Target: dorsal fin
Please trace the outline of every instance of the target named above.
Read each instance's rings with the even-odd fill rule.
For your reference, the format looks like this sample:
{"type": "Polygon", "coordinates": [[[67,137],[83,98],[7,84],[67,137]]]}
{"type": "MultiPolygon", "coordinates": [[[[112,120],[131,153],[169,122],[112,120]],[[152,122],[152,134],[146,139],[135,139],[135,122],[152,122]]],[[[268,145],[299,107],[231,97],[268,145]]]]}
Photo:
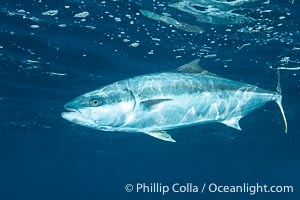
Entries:
{"type": "Polygon", "coordinates": [[[198,73],[206,75],[214,76],[218,76],[217,75],[208,71],[203,69],[200,65],[199,63],[200,59],[195,59],[197,60],[194,60],[177,68],[176,71],[181,72],[194,73],[198,73]]]}

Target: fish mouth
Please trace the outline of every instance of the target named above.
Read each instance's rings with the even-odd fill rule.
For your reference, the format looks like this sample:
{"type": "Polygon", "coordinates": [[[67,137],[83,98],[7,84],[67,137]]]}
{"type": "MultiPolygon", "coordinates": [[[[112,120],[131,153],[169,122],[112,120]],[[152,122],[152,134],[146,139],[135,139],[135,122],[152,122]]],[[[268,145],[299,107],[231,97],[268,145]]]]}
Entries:
{"type": "Polygon", "coordinates": [[[67,111],[72,112],[80,113],[80,114],[82,113],[78,110],[73,108],[67,107],[66,106],[64,107],[67,111]]]}
{"type": "Polygon", "coordinates": [[[77,102],[71,101],[69,102],[64,105],[64,109],[68,111],[69,112],[63,112],[66,113],[73,113],[82,114],[79,109],[76,109],[76,105],[75,103],[77,102]]]}
{"type": "Polygon", "coordinates": [[[63,116],[61,117],[69,121],[74,122],[74,119],[84,118],[83,117],[80,111],[74,108],[69,107],[66,105],[63,107],[67,110],[66,112],[62,112],[61,116],[63,116]]]}
{"type": "Polygon", "coordinates": [[[78,109],[73,108],[66,105],[65,106],[64,108],[68,111],[61,113],[61,117],[70,122],[80,125],[88,127],[92,127],[96,128],[98,126],[92,120],[87,117],[78,109]]]}

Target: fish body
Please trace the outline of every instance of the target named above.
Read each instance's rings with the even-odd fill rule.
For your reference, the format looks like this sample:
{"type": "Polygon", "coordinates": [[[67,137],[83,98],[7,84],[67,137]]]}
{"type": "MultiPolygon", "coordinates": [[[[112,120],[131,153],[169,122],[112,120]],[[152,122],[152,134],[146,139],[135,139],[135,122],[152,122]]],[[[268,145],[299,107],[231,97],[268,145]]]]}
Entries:
{"type": "Polygon", "coordinates": [[[96,129],[107,131],[138,132],[144,133],[165,141],[176,142],[166,131],[166,130],[199,124],[219,122],[236,129],[241,130],[239,123],[240,119],[256,109],[271,101],[275,101],[278,105],[282,113],[287,130],[286,120],[284,114],[281,104],[281,94],[277,92],[271,92],[253,85],[243,83],[216,76],[216,75],[204,70],[199,67],[199,59],[180,67],[177,71],[150,74],[139,76],[116,82],[80,96],[65,105],[65,108],[72,112],[63,112],[62,117],[74,123],[96,129]]]}

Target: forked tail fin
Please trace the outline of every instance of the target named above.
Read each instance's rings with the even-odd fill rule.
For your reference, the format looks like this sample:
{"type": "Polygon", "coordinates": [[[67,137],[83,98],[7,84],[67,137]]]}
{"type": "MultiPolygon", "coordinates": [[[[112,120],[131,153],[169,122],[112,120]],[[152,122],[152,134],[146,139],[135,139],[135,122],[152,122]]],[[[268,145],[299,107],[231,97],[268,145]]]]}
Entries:
{"type": "Polygon", "coordinates": [[[287,121],[285,115],[284,110],[282,106],[282,97],[281,93],[280,78],[280,71],[281,70],[277,69],[278,76],[278,80],[277,89],[276,87],[278,95],[275,101],[277,104],[281,112],[283,119],[285,127],[285,133],[287,133],[288,129],[287,121]]]}

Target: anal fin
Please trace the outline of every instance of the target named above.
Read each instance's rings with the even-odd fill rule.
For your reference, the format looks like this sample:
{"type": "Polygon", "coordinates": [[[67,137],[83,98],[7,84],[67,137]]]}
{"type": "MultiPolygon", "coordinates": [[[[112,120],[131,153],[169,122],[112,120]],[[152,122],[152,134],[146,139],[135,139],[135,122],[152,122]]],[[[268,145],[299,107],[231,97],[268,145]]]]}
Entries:
{"type": "Polygon", "coordinates": [[[158,139],[170,142],[176,142],[169,134],[168,135],[166,131],[154,131],[152,132],[146,132],[145,134],[149,135],[158,139]]]}
{"type": "Polygon", "coordinates": [[[239,120],[244,116],[239,116],[231,118],[225,120],[220,123],[222,123],[230,127],[234,128],[238,130],[242,130],[239,125],[239,120]]]}

